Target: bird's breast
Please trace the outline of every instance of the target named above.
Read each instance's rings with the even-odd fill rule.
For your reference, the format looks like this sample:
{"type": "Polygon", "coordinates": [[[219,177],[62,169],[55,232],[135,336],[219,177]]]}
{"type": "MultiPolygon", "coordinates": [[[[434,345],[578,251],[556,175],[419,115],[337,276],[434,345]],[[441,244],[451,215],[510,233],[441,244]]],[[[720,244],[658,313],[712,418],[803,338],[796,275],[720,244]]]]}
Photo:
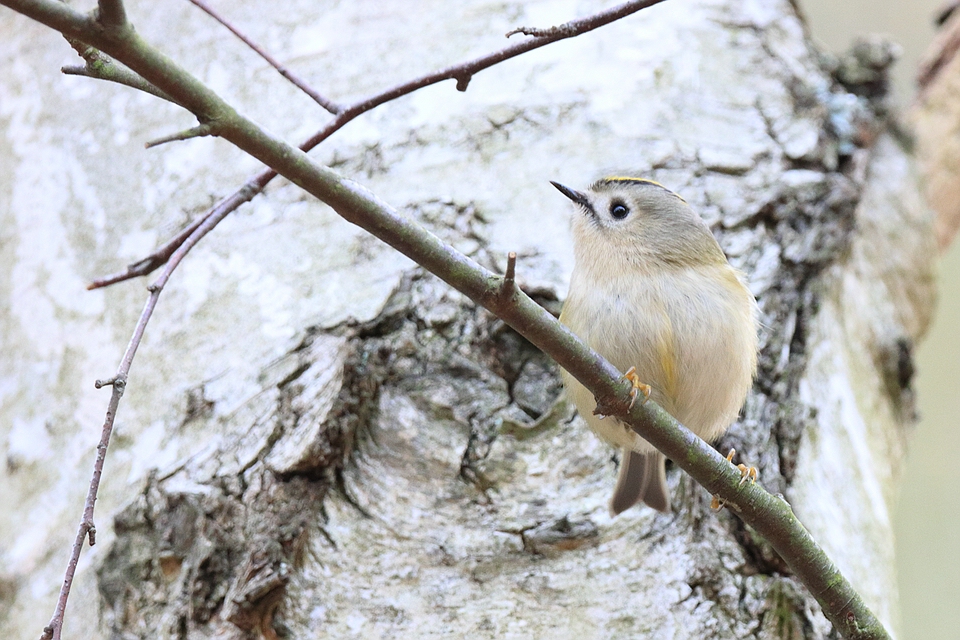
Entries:
{"type": "Polygon", "coordinates": [[[609,278],[598,278],[589,273],[575,273],[561,320],[592,348],[622,371],[635,366],[642,381],[653,388],[653,399],[679,420],[698,433],[705,435],[732,422],[751,383],[755,367],[756,333],[752,298],[728,265],[723,265],[727,272],[688,270],[657,274],[616,275],[609,278]]]}

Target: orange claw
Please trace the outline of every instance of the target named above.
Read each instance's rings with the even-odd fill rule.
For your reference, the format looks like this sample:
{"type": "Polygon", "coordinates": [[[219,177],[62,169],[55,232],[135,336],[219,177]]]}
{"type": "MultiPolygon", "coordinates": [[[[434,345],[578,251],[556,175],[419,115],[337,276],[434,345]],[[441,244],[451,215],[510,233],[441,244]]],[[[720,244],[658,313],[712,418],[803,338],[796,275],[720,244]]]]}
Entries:
{"type": "Polygon", "coordinates": [[[748,467],[742,463],[737,466],[741,473],[741,478],[740,485],[744,484],[749,479],[751,483],[755,483],[759,476],[759,470],[755,467],[748,467]]]}
{"type": "Polygon", "coordinates": [[[630,367],[627,372],[622,375],[620,379],[630,381],[632,388],[630,394],[631,400],[629,407],[631,410],[637,399],[638,392],[642,393],[644,398],[640,405],[644,405],[651,395],[652,390],[651,386],[644,383],[640,380],[635,367],[630,367]]]}
{"type": "MultiPolygon", "coordinates": [[[[754,467],[748,467],[743,464],[738,464],[737,467],[741,474],[741,479],[739,485],[741,486],[748,480],[755,484],[759,476],[759,471],[754,467]]],[[[713,495],[711,502],[711,509],[715,511],[719,511],[725,506],[725,502],[721,499],[719,495],[713,495]]],[[[736,453],[735,449],[731,448],[726,458],[727,461],[732,463],[732,459],[736,453]]]]}
{"type": "Polygon", "coordinates": [[[724,503],[719,496],[716,494],[712,496],[711,504],[710,506],[713,511],[718,511],[722,509],[724,505],[724,503]]]}
{"type": "MultiPolygon", "coordinates": [[[[753,484],[759,479],[759,470],[755,467],[748,467],[743,464],[738,464],[737,467],[741,474],[741,479],[739,485],[742,486],[749,479],[753,484]]],[[[727,462],[731,462],[736,452],[736,450],[732,448],[729,452],[726,458],[727,462]]]]}

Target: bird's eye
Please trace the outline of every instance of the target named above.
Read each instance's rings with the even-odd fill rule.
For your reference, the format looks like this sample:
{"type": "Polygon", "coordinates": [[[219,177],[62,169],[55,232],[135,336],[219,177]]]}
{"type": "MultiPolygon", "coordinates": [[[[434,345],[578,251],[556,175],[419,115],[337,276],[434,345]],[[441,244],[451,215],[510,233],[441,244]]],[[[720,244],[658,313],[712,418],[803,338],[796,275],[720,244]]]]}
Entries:
{"type": "Polygon", "coordinates": [[[612,217],[616,219],[621,220],[625,218],[630,213],[629,209],[626,205],[621,202],[614,201],[616,202],[611,203],[609,211],[612,217]]]}

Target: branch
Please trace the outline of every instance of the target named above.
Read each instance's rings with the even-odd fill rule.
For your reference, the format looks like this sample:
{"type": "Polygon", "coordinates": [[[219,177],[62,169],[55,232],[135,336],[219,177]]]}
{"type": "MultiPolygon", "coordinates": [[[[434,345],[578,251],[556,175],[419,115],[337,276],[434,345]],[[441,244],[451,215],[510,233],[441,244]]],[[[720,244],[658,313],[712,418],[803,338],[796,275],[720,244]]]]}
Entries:
{"type": "Polygon", "coordinates": [[[217,134],[213,126],[206,124],[202,124],[197,126],[147,142],[144,146],[148,149],[164,144],[175,141],[182,141],[197,137],[203,137],[217,134]]]}
{"type": "Polygon", "coordinates": [[[496,64],[551,43],[586,33],[644,9],[658,4],[665,0],[633,0],[601,12],[545,31],[551,31],[549,35],[536,36],[503,49],[470,61],[449,67],[396,86],[372,97],[346,108],[334,122],[349,115],[356,109],[358,115],[375,107],[424,87],[449,79],[456,79],[458,91],[464,91],[473,75],[496,64]]]}
{"type": "Polygon", "coordinates": [[[196,230],[208,220],[215,220],[214,225],[243,204],[251,200],[262,191],[266,184],[276,176],[276,172],[268,169],[251,178],[238,190],[195,219],[191,224],[149,256],[135,263],[129,265],[125,271],[105,276],[88,284],[87,289],[92,290],[140,276],[147,275],[164,264],[184,242],[188,240],[196,230]]]}
{"type": "Polygon", "coordinates": [[[501,295],[506,295],[510,293],[510,290],[516,287],[515,278],[515,271],[517,256],[516,252],[510,252],[508,255],[508,260],[504,276],[503,287],[501,295]]]}
{"type": "Polygon", "coordinates": [[[330,113],[335,115],[343,110],[341,106],[325,98],[298,76],[283,65],[262,48],[254,42],[231,23],[219,14],[202,0],[188,0],[193,4],[208,14],[230,31],[271,65],[283,76],[330,113]]]}
{"type": "MultiPolygon", "coordinates": [[[[533,38],[471,60],[463,62],[400,84],[342,108],[333,120],[300,145],[301,151],[310,151],[357,117],[386,103],[442,81],[453,79],[457,82],[457,90],[465,91],[472,76],[481,71],[519,55],[557,41],[588,32],[663,1],[659,0],[636,0],[564,25],[564,33],[533,38]]],[[[90,283],[87,289],[94,289],[148,274],[161,265],[188,234],[182,232],[167,243],[136,263],[130,264],[125,271],[102,277],[90,283]]],[[[202,216],[211,216],[229,201],[235,202],[235,208],[252,199],[278,174],[274,171],[268,170],[250,178],[237,193],[229,196],[202,216]],[[240,192],[253,187],[258,189],[248,197],[238,198],[240,192]]]]}
{"type": "MultiPolygon", "coordinates": [[[[112,394],[108,406],[95,461],[92,477],[85,502],[82,519],[73,545],[71,555],[53,616],[49,624],[45,627],[40,640],[60,639],[63,618],[68,598],[84,541],[89,536],[90,547],[96,544],[96,531],[93,515],[107,449],[112,432],[116,412],[125,388],[125,375],[121,378],[118,371],[118,376],[111,380],[112,394]]],[[[104,385],[98,381],[97,389],[104,385]]]]}
{"type": "Polygon", "coordinates": [[[91,547],[95,544],[94,508],[105,458],[118,408],[135,354],[142,340],[146,327],[159,300],[160,294],[174,271],[188,252],[233,209],[219,211],[219,215],[208,216],[195,226],[184,242],[173,253],[155,282],[148,287],[149,295],[115,375],[107,380],[98,380],[95,385],[97,389],[112,385],[112,395],[106,414],[88,493],[80,526],[74,544],[54,613],[50,622],[44,629],[40,640],[60,640],[66,605],[85,538],[88,534],[91,547]]]}
{"type": "Polygon", "coordinates": [[[66,38],[69,43],[85,61],[85,66],[66,66],[61,68],[61,72],[67,75],[81,76],[109,81],[130,87],[153,95],[170,102],[174,102],[168,95],[158,89],[130,70],[115,63],[110,57],[95,49],[73,38],[66,38]]]}
{"type": "MultiPolygon", "coordinates": [[[[693,434],[652,402],[631,408],[628,391],[619,381],[620,373],[515,286],[504,286],[504,278],[489,271],[400,214],[360,185],[316,163],[303,152],[262,131],[180,67],[141,40],[133,28],[107,29],[53,0],[0,0],[4,4],[45,24],[109,53],[190,110],[202,122],[216,122],[220,136],[275,170],[337,211],[343,218],[369,231],[495,314],[555,360],[594,394],[603,413],[620,417],[709,491],[717,495],[772,545],[819,602],[826,616],[844,637],[858,640],[890,637],[843,576],[794,515],[788,503],[753,484],[740,485],[741,473],[705,442],[693,434]]],[[[186,241],[174,255],[154,286],[119,371],[127,370],[162,286],[191,245],[186,241]]],[[[73,574],[63,584],[67,591],[73,574]]],[[[191,237],[207,225],[206,220],[191,237]]],[[[59,624],[52,631],[59,636],[59,624]]]]}
{"type": "Polygon", "coordinates": [[[113,28],[126,26],[127,22],[123,0],[98,0],[97,20],[104,28],[113,28]]]}

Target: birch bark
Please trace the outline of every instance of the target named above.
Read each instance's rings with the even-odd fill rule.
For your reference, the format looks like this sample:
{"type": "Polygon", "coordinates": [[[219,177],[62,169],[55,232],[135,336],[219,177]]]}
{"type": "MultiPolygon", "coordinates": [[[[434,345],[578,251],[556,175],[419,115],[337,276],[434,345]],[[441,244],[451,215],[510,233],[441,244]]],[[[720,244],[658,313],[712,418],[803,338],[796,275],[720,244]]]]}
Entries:
{"type": "MultiPolygon", "coordinates": [[[[452,637],[827,638],[831,625],[767,546],[727,512],[712,513],[706,492],[670,470],[675,512],[664,516],[640,508],[611,520],[605,510],[616,467],[612,455],[561,402],[556,367],[499,322],[289,184],[280,182],[235,214],[191,254],[167,288],[130,377],[98,505],[99,543],[84,554],[67,615],[67,627],[92,637],[452,637]]],[[[719,444],[759,467],[764,485],[783,494],[889,629],[898,621],[890,513],[912,416],[911,351],[930,319],[935,241],[909,156],[884,112],[882,46],[839,63],[817,53],[791,3],[668,2],[593,33],[534,52],[475,76],[465,94],[441,84],[385,106],[353,123],[315,152],[486,265],[503,265],[507,251],[519,252],[518,278],[543,304],[559,309],[572,265],[567,206],[546,181],[582,186],[607,172],[640,172],[681,193],[710,223],[732,262],[748,273],[764,317],[760,378],[738,422],[719,444]]],[[[6,12],[0,22],[0,136],[1,295],[0,422],[6,465],[0,469],[0,630],[16,638],[38,633],[53,608],[107,398],[91,382],[113,370],[143,301],[142,282],[86,293],[85,282],[139,258],[258,168],[254,162],[219,140],[193,140],[143,152],[142,143],[191,124],[177,109],[129,89],[57,74],[73,53],[54,33],[6,12]]],[[[421,3],[415,14],[402,2],[247,4],[223,8],[240,27],[328,95],[351,99],[504,45],[502,34],[519,25],[549,26],[603,7],[560,3],[421,3]]],[[[128,12],[140,32],[260,123],[294,141],[307,137],[326,117],[225,31],[189,7],[132,3],[128,12]]]]}

